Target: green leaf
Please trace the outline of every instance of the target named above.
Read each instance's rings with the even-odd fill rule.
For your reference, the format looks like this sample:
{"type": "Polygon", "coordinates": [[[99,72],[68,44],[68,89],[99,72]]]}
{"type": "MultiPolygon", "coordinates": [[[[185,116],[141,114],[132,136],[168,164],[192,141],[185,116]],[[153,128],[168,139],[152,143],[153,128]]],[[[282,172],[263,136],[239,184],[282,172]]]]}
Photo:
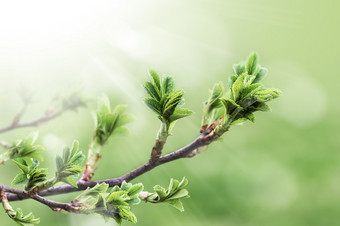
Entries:
{"type": "Polygon", "coordinates": [[[144,102],[148,108],[155,112],[156,114],[161,115],[161,105],[155,100],[151,98],[146,98],[145,97],[144,102]]]}
{"type": "Polygon", "coordinates": [[[71,149],[71,156],[74,156],[79,150],[79,141],[75,140],[74,139],[71,149]]]}
{"type": "Polygon", "coordinates": [[[125,110],[126,110],[127,106],[127,105],[120,104],[118,105],[114,108],[113,113],[117,113],[119,116],[122,115],[125,110]]]}
{"type": "Polygon", "coordinates": [[[28,182],[28,178],[27,178],[26,174],[22,173],[19,174],[18,173],[14,179],[13,178],[12,185],[24,185],[28,182]]]}
{"type": "Polygon", "coordinates": [[[119,117],[117,122],[115,126],[117,127],[117,128],[129,123],[133,121],[134,121],[135,118],[133,118],[135,117],[129,114],[125,114],[123,115],[122,115],[119,117]]]}
{"type": "Polygon", "coordinates": [[[280,93],[280,91],[276,89],[272,88],[267,88],[269,89],[262,89],[258,90],[255,94],[255,96],[259,102],[266,102],[276,98],[279,97],[280,93]]]}
{"type": "Polygon", "coordinates": [[[251,75],[258,73],[258,55],[254,52],[249,55],[249,56],[245,67],[248,74],[251,75]]]}
{"type": "Polygon", "coordinates": [[[130,187],[127,192],[129,193],[126,193],[130,196],[134,196],[136,195],[142,191],[143,191],[144,187],[141,183],[137,184],[136,184],[130,187]]]}
{"type": "Polygon", "coordinates": [[[162,199],[166,198],[167,194],[167,191],[163,187],[159,185],[155,185],[153,188],[154,190],[158,195],[160,199],[162,199]]]}
{"type": "Polygon", "coordinates": [[[189,193],[188,192],[186,189],[181,189],[179,190],[173,195],[166,200],[172,200],[176,199],[187,198],[189,193]]]}
{"type": "Polygon", "coordinates": [[[255,121],[255,117],[253,113],[249,113],[245,114],[245,117],[249,120],[254,123],[255,121]]]}
{"type": "Polygon", "coordinates": [[[231,125],[235,125],[240,124],[248,120],[247,118],[243,117],[241,118],[239,118],[235,120],[231,123],[231,125]]]}
{"type": "Polygon", "coordinates": [[[259,82],[265,77],[268,72],[269,71],[265,68],[263,67],[262,66],[260,70],[256,75],[256,79],[255,77],[254,83],[258,83],[259,82]]]}
{"type": "Polygon", "coordinates": [[[262,87],[261,84],[257,83],[253,84],[252,84],[245,87],[241,90],[239,96],[240,94],[239,101],[242,101],[247,98],[253,96],[256,92],[257,91],[262,87]]]}
{"type": "Polygon", "coordinates": [[[178,199],[174,199],[176,200],[170,200],[166,202],[175,208],[182,212],[184,211],[184,208],[182,202],[178,199]]]}
{"type": "Polygon", "coordinates": [[[188,179],[185,177],[183,177],[179,184],[178,188],[182,188],[188,185],[188,179]]]}
{"type": "MultiPolygon", "coordinates": [[[[233,64],[233,69],[235,74],[238,75],[240,75],[246,72],[245,65],[243,64],[235,64],[234,66],[233,64]]],[[[236,77],[237,79],[237,76],[236,77]]]]}
{"type": "Polygon", "coordinates": [[[124,208],[120,209],[120,210],[119,214],[122,219],[129,221],[133,223],[137,223],[137,219],[135,215],[128,209],[124,208]]]}
{"type": "Polygon", "coordinates": [[[179,181],[172,178],[171,178],[169,186],[167,190],[167,196],[174,194],[174,191],[175,193],[178,189],[179,183],[179,181]]]}
{"type": "Polygon", "coordinates": [[[24,172],[22,173],[27,174],[29,170],[29,168],[27,162],[23,159],[22,158],[18,158],[18,159],[12,161],[24,172]]]}
{"type": "Polygon", "coordinates": [[[162,115],[163,118],[165,119],[169,119],[169,118],[174,112],[174,111],[179,103],[180,103],[184,94],[185,93],[181,90],[176,90],[178,91],[175,91],[170,94],[169,93],[168,99],[164,104],[162,115]]]}
{"type": "Polygon", "coordinates": [[[155,193],[147,193],[147,195],[144,194],[139,196],[141,199],[147,202],[158,203],[165,202],[182,211],[184,210],[183,207],[182,202],[181,204],[180,199],[187,198],[189,197],[188,192],[186,189],[182,189],[188,184],[188,181],[184,176],[180,183],[178,180],[171,179],[169,184],[168,189],[166,189],[159,185],[155,185],[154,188],[155,193]]]}
{"type": "Polygon", "coordinates": [[[42,160],[42,157],[39,152],[43,150],[43,147],[40,145],[35,145],[35,142],[37,138],[38,134],[39,133],[33,133],[22,139],[17,141],[13,143],[12,147],[6,152],[2,155],[8,156],[10,160],[11,159],[22,158],[34,158],[38,160],[42,160]]]}
{"type": "Polygon", "coordinates": [[[226,99],[221,99],[221,101],[223,104],[226,110],[227,114],[229,114],[230,115],[235,109],[240,108],[242,107],[233,101],[233,100],[225,98],[226,99]]]}
{"type": "MultiPolygon", "coordinates": [[[[125,105],[117,105],[112,112],[110,109],[110,104],[108,101],[104,101],[107,106],[100,106],[98,111],[96,112],[95,123],[96,126],[94,134],[93,133],[95,143],[100,144],[98,145],[103,146],[107,141],[112,134],[115,134],[115,131],[132,120],[132,116],[124,114],[124,112],[127,106],[125,105]]],[[[94,145],[93,143],[92,146],[94,145]]]]}
{"type": "Polygon", "coordinates": [[[110,195],[108,197],[107,202],[111,203],[112,202],[116,200],[124,201],[121,198],[121,196],[127,194],[127,192],[122,190],[123,191],[117,191],[110,193],[110,195]]]}
{"type": "Polygon", "coordinates": [[[237,78],[237,79],[232,86],[233,100],[236,101],[238,100],[240,92],[243,89],[244,85],[244,81],[245,77],[247,74],[245,73],[241,75],[237,78]]]}
{"type": "Polygon", "coordinates": [[[169,121],[172,122],[178,120],[178,119],[186,117],[191,115],[192,113],[193,115],[193,111],[192,111],[188,109],[178,108],[176,108],[173,113],[169,118],[169,121]]]}
{"type": "Polygon", "coordinates": [[[229,78],[229,84],[231,88],[232,86],[237,79],[238,77],[238,75],[231,75],[229,78]]]}
{"type": "Polygon", "coordinates": [[[220,100],[219,100],[223,95],[224,92],[223,85],[220,81],[219,83],[215,84],[212,91],[211,92],[210,96],[207,103],[207,110],[209,114],[212,110],[221,106],[220,104],[220,100]]]}
{"type": "Polygon", "coordinates": [[[64,160],[63,162],[62,156],[61,158],[58,154],[56,157],[56,162],[57,170],[59,173],[62,169],[64,165],[64,160]]]}
{"type": "Polygon", "coordinates": [[[167,95],[173,92],[174,90],[174,81],[172,77],[169,77],[167,76],[163,78],[162,83],[162,93],[163,95],[167,95]]]}
{"type": "Polygon", "coordinates": [[[255,111],[261,111],[265,112],[266,111],[270,111],[271,109],[266,103],[260,102],[255,102],[253,105],[255,111]]]}
{"type": "Polygon", "coordinates": [[[119,127],[117,128],[113,131],[112,135],[129,135],[129,130],[127,128],[123,127],[119,127]]]}
{"type": "Polygon", "coordinates": [[[40,222],[40,218],[35,218],[33,214],[31,213],[28,214],[24,216],[24,215],[21,209],[19,208],[18,208],[14,211],[11,207],[11,209],[6,211],[10,218],[14,220],[18,225],[27,226],[31,226],[34,224],[39,224],[40,222]]]}
{"type": "Polygon", "coordinates": [[[161,89],[160,81],[160,77],[154,70],[150,69],[149,72],[149,73],[152,78],[154,84],[158,91],[162,90],[161,89]]]}
{"type": "Polygon", "coordinates": [[[143,85],[148,94],[154,99],[158,101],[160,101],[161,98],[159,94],[154,85],[150,82],[146,81],[143,85]]]}

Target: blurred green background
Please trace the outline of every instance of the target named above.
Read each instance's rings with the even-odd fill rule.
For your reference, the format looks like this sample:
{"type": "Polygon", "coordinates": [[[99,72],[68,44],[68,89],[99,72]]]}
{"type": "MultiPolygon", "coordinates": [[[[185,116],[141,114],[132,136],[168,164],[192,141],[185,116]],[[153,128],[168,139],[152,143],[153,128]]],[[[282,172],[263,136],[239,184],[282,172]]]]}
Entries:
{"type": "MultiPolygon", "coordinates": [[[[147,78],[147,69],[152,68],[162,74],[172,75],[175,79],[177,87],[185,90],[186,107],[195,111],[195,115],[178,122],[164,150],[165,154],[186,145],[199,134],[202,103],[215,82],[222,81],[226,84],[228,76],[232,71],[232,64],[245,60],[251,51],[258,51],[261,64],[269,69],[269,75],[264,81],[265,86],[278,88],[283,91],[282,97],[271,103],[272,113],[256,113],[256,122],[233,127],[224,137],[195,158],[181,160],[164,165],[132,181],[143,182],[148,191],[156,184],[167,185],[170,178],[188,177],[191,198],[184,201],[185,212],[181,213],[167,205],[142,204],[132,208],[138,219],[138,225],[163,225],[270,226],[339,225],[340,219],[340,110],[338,96],[340,77],[337,70],[340,58],[339,1],[247,0],[236,1],[216,0],[158,1],[154,0],[106,1],[61,1],[51,2],[45,1],[9,1],[0,5],[0,127],[7,126],[23,105],[18,94],[23,89],[35,90],[35,101],[28,109],[22,121],[27,121],[39,117],[55,94],[79,85],[87,97],[95,98],[104,92],[109,95],[114,104],[125,103],[129,105],[128,112],[135,115],[136,121],[129,125],[130,136],[112,138],[110,144],[105,147],[99,168],[94,179],[103,179],[117,177],[137,167],[148,159],[159,124],[154,114],[143,106],[142,100],[145,95],[141,83],[147,78]]],[[[72,139],[78,139],[85,153],[90,142],[93,125],[91,113],[96,108],[93,102],[75,113],[69,112],[38,128],[20,129],[2,134],[0,138],[9,141],[21,138],[32,131],[40,131],[39,142],[46,147],[44,167],[49,167],[52,175],[54,168],[54,155],[61,152],[63,145],[71,145],[72,139]]],[[[55,226],[60,225],[115,225],[113,221],[105,224],[104,220],[94,216],[72,215],[56,213],[36,202],[29,200],[13,203],[13,207],[21,207],[26,212],[33,211],[35,215],[41,217],[41,225],[55,226]]],[[[19,170],[9,161],[0,168],[0,181],[7,186],[19,170]]],[[[15,225],[1,209],[0,214],[1,225],[15,225]]],[[[50,198],[68,203],[76,194],[50,198]]]]}

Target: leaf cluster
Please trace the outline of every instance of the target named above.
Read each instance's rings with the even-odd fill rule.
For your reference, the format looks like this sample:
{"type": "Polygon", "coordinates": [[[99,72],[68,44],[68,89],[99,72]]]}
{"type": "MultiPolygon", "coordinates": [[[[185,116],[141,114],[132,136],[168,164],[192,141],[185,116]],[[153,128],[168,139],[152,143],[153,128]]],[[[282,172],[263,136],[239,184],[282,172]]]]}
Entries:
{"type": "Polygon", "coordinates": [[[229,96],[223,90],[223,85],[219,83],[215,85],[211,93],[207,102],[205,102],[205,110],[203,118],[203,125],[213,123],[216,128],[215,132],[220,135],[226,131],[232,125],[244,122],[248,120],[254,122],[255,120],[254,112],[259,111],[269,111],[270,109],[266,102],[267,102],[280,96],[280,91],[273,88],[264,88],[262,84],[259,83],[266,75],[268,71],[267,69],[258,64],[258,55],[255,53],[251,53],[246,62],[238,64],[233,67],[235,74],[230,76],[230,82],[231,86],[229,96]]]}
{"type": "Polygon", "coordinates": [[[28,158],[33,158],[42,161],[42,157],[40,153],[38,153],[44,149],[41,145],[36,145],[35,143],[38,137],[38,133],[33,133],[22,139],[18,140],[14,142],[13,143],[11,147],[4,153],[0,156],[0,162],[4,162],[10,159],[25,158],[30,159],[28,158]]]}
{"type": "Polygon", "coordinates": [[[39,164],[39,161],[35,159],[27,160],[26,160],[22,158],[17,158],[19,159],[13,160],[17,166],[21,169],[22,173],[17,174],[15,178],[13,179],[12,184],[13,185],[25,185],[25,190],[30,190],[34,187],[38,185],[46,180],[47,173],[47,169],[43,168],[38,168],[39,164]]]}
{"type": "Polygon", "coordinates": [[[56,158],[56,164],[57,168],[56,175],[56,180],[57,182],[61,181],[71,185],[75,187],[77,187],[77,185],[75,180],[76,176],[82,172],[83,168],[80,164],[85,158],[84,154],[79,149],[79,143],[78,141],[74,141],[72,145],[71,149],[68,147],[64,147],[62,156],[57,155],[56,158]]]}
{"type": "Polygon", "coordinates": [[[152,81],[146,81],[143,85],[149,96],[143,100],[147,107],[157,114],[160,120],[167,125],[167,131],[169,134],[176,120],[186,117],[194,113],[190,110],[182,108],[180,107],[184,104],[184,100],[183,96],[184,94],[183,90],[175,90],[175,86],[174,81],[172,77],[166,76],[161,78],[154,70],[148,70],[152,81]]]}
{"type": "Polygon", "coordinates": [[[135,223],[137,222],[137,218],[131,210],[131,205],[137,205],[140,201],[138,195],[143,189],[143,184],[135,184],[127,183],[124,181],[120,187],[116,186],[109,190],[109,185],[104,183],[98,184],[94,188],[89,188],[79,195],[72,203],[75,205],[80,207],[83,213],[94,213],[100,215],[106,219],[111,218],[115,219],[117,223],[121,224],[123,219],[135,223]]]}
{"type": "Polygon", "coordinates": [[[185,177],[180,181],[171,178],[169,185],[167,189],[159,185],[155,185],[153,188],[154,192],[146,194],[144,197],[140,197],[146,202],[157,203],[167,203],[169,204],[180,211],[184,211],[183,205],[180,199],[189,198],[188,192],[184,187],[188,185],[188,181],[185,177]]]}
{"type": "Polygon", "coordinates": [[[122,113],[126,110],[126,105],[117,105],[112,111],[111,109],[109,100],[107,96],[103,95],[99,109],[95,116],[95,126],[96,126],[94,134],[94,140],[100,144],[100,145],[104,145],[108,139],[112,134],[117,134],[128,133],[128,130],[123,126],[130,122],[134,119],[131,115],[122,113]]]}

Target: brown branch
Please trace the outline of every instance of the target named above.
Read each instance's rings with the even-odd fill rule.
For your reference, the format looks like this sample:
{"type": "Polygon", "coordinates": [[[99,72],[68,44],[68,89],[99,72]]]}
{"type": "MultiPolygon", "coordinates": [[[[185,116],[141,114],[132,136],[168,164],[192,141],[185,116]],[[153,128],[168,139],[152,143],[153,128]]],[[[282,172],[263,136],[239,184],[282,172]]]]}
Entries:
{"type": "MultiPolygon", "coordinates": [[[[129,182],[130,181],[145,173],[158,166],[181,158],[187,158],[190,153],[198,148],[209,145],[212,142],[216,140],[218,136],[212,132],[212,133],[204,136],[200,136],[194,140],[194,141],[178,150],[163,156],[161,156],[157,162],[153,163],[149,161],[132,171],[118,178],[102,180],[92,181],[81,181],[81,180],[77,182],[78,187],[77,188],[70,185],[64,185],[58,186],[54,188],[50,188],[39,193],[39,196],[47,196],[64,194],[73,192],[82,191],[89,187],[93,187],[97,184],[103,183],[107,183],[111,187],[116,185],[120,186],[123,181],[129,182]]],[[[7,191],[13,194],[7,194],[8,201],[16,201],[25,199],[30,198],[29,193],[25,191],[19,190],[22,193],[15,192],[11,192],[11,190],[7,191]]]]}
{"type": "MultiPolygon", "coordinates": [[[[73,204],[67,203],[63,203],[50,200],[37,195],[30,196],[30,195],[29,191],[22,190],[0,185],[0,189],[3,193],[4,192],[15,194],[22,197],[29,197],[49,207],[54,211],[58,211],[59,212],[63,211],[76,213],[80,213],[80,208],[72,205],[73,204]]],[[[2,198],[5,198],[6,196],[2,196],[2,198]]],[[[7,198],[9,196],[7,193],[7,198]]]]}

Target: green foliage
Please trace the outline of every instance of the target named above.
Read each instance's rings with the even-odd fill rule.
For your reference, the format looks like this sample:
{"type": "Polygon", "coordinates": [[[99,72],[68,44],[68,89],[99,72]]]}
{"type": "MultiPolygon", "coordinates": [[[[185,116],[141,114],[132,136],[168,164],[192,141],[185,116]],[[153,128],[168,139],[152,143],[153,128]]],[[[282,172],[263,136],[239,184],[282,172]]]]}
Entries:
{"type": "Polygon", "coordinates": [[[172,77],[166,76],[161,78],[154,70],[150,70],[149,73],[151,78],[151,82],[147,81],[143,84],[144,87],[149,96],[143,100],[147,107],[157,114],[159,119],[166,125],[163,133],[170,133],[176,120],[189,116],[193,113],[191,110],[180,108],[184,102],[184,97],[183,99],[184,92],[181,90],[174,90],[174,81],[172,77]]]}
{"type": "Polygon", "coordinates": [[[39,224],[40,222],[40,218],[35,218],[32,212],[26,215],[25,216],[20,208],[18,208],[15,210],[11,209],[6,211],[9,217],[15,221],[18,225],[23,226],[32,226],[35,224],[39,224]]]}
{"type": "Polygon", "coordinates": [[[181,181],[176,180],[171,178],[170,183],[167,189],[159,185],[154,186],[154,193],[150,193],[146,192],[145,193],[141,193],[140,198],[146,202],[157,203],[167,203],[169,204],[180,211],[184,211],[183,205],[180,199],[189,198],[188,192],[184,187],[188,184],[188,180],[184,177],[181,181]]]}
{"type": "Polygon", "coordinates": [[[19,159],[13,160],[17,166],[21,169],[22,173],[17,174],[15,178],[13,179],[12,184],[13,185],[25,185],[25,190],[30,190],[34,187],[43,182],[46,180],[47,173],[47,169],[43,168],[38,168],[39,164],[39,162],[38,161],[34,159],[30,160],[26,160],[22,158],[17,158],[19,159]]]}
{"type": "Polygon", "coordinates": [[[80,173],[82,172],[83,168],[80,164],[85,158],[84,154],[79,149],[79,143],[78,141],[74,141],[72,146],[71,149],[67,147],[66,146],[63,150],[63,155],[61,156],[57,155],[56,160],[57,171],[56,172],[56,181],[61,181],[71,185],[75,187],[78,187],[74,178],[80,173]]]}
{"type": "Polygon", "coordinates": [[[73,204],[81,207],[81,212],[86,213],[95,213],[100,215],[106,218],[114,218],[120,225],[122,222],[122,220],[126,220],[135,223],[137,222],[137,218],[130,209],[131,209],[130,205],[135,205],[140,203],[140,199],[138,197],[139,193],[143,190],[143,184],[135,184],[127,183],[124,181],[120,187],[116,186],[111,189],[108,189],[109,185],[104,183],[98,184],[93,188],[89,188],[78,196],[74,201],[73,199],[73,204]]]}
{"type": "Polygon", "coordinates": [[[123,126],[130,122],[134,119],[131,115],[122,113],[125,111],[126,107],[125,105],[120,105],[116,106],[112,112],[108,97],[105,95],[103,95],[99,109],[96,114],[95,121],[96,126],[94,136],[94,140],[100,144],[100,145],[104,145],[108,139],[112,134],[117,134],[126,133],[127,129],[123,126]]]}
{"type": "Polygon", "coordinates": [[[214,124],[213,128],[218,135],[220,135],[227,131],[231,125],[238,124],[248,120],[254,123],[255,119],[254,112],[259,111],[266,111],[271,110],[266,103],[267,102],[280,96],[280,91],[273,88],[265,88],[259,82],[264,78],[267,73],[267,69],[258,64],[258,55],[255,53],[251,53],[246,62],[238,64],[233,67],[235,74],[230,76],[230,90],[229,97],[223,96],[223,89],[221,88],[222,84],[216,84],[213,89],[207,102],[205,102],[205,108],[203,118],[202,126],[207,125],[203,128],[211,128],[210,124],[214,124]],[[221,106],[223,106],[223,110],[221,110],[221,106]]]}
{"type": "Polygon", "coordinates": [[[220,115],[218,114],[220,109],[222,106],[222,104],[220,98],[223,96],[224,92],[224,88],[222,83],[220,82],[216,84],[215,84],[213,88],[210,92],[210,94],[208,99],[205,103],[204,101],[204,108],[203,119],[202,124],[205,125],[210,124],[217,120],[220,115]]]}
{"type": "Polygon", "coordinates": [[[28,158],[33,158],[38,160],[40,161],[42,160],[42,156],[39,152],[43,150],[43,147],[40,145],[36,145],[35,143],[38,137],[38,133],[33,133],[29,135],[26,138],[15,141],[11,147],[4,153],[0,156],[0,164],[10,159],[25,158],[30,159],[28,158]]]}

